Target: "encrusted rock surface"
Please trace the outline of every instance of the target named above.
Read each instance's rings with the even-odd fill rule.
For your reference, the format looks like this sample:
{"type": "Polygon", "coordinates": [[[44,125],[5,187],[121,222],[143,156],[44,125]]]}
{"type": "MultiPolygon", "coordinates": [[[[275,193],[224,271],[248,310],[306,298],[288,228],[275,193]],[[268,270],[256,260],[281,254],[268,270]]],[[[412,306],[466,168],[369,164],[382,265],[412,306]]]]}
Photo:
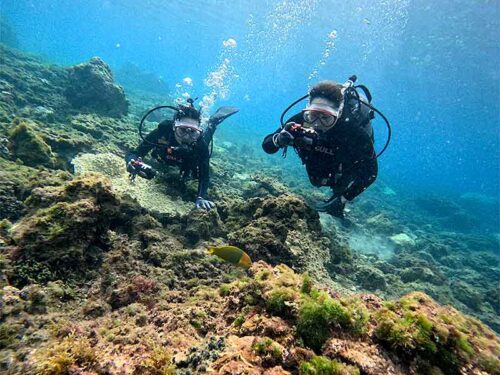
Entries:
{"type": "Polygon", "coordinates": [[[113,76],[110,68],[103,60],[98,57],[92,57],[89,62],[77,65],[70,68],[68,72],[68,86],[65,92],[66,97],[73,107],[80,110],[89,111],[108,116],[115,117],[126,115],[128,111],[128,104],[123,89],[114,83],[113,76]]]}

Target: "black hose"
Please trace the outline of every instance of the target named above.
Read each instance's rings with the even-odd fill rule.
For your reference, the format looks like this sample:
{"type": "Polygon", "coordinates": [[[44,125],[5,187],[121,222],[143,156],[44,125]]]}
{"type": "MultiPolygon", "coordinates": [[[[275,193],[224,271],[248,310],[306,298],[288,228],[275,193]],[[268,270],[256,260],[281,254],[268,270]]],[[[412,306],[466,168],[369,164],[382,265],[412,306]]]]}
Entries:
{"type": "Polygon", "coordinates": [[[362,104],[366,106],[381,116],[386,124],[388,130],[388,134],[385,145],[379,153],[375,155],[375,159],[379,158],[386,150],[388,147],[391,139],[392,133],[392,128],[389,121],[386,116],[371,104],[371,95],[369,91],[366,87],[362,85],[357,86],[349,89],[349,94],[354,95],[360,105],[362,104]],[[356,89],[358,87],[363,89],[363,90],[367,95],[367,99],[370,101],[367,103],[361,99],[359,94],[356,89]]]}
{"type": "Polygon", "coordinates": [[[177,112],[180,110],[176,107],[168,105],[164,105],[166,106],[158,106],[153,108],[146,113],[142,118],[139,125],[139,134],[141,139],[145,142],[154,146],[160,147],[162,146],[158,144],[150,141],[143,135],[143,126],[146,119],[151,113],[159,109],[166,108],[172,109],[173,110],[177,112]]]}
{"type": "Polygon", "coordinates": [[[375,159],[379,158],[386,150],[388,147],[391,140],[392,132],[392,128],[389,121],[385,115],[376,108],[370,104],[360,101],[360,103],[362,103],[381,116],[386,124],[388,130],[388,134],[386,142],[384,146],[381,151],[377,154],[375,155],[375,159]]]}
{"type": "Polygon", "coordinates": [[[289,105],[282,113],[280,119],[280,123],[282,128],[284,128],[285,124],[284,123],[284,117],[287,112],[294,106],[298,103],[303,100],[309,96],[309,94],[306,94],[289,105]]]}

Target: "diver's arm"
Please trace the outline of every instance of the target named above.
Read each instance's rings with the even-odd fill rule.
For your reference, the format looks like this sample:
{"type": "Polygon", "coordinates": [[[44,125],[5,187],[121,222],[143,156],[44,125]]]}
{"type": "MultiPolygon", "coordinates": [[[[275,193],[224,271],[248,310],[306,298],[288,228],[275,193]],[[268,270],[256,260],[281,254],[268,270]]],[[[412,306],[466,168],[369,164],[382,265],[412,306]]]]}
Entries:
{"type": "Polygon", "coordinates": [[[141,157],[141,158],[148,154],[155,146],[154,144],[158,142],[159,134],[159,127],[148,134],[145,138],[139,145],[137,148],[128,152],[126,157],[127,161],[141,157]]]}
{"type": "Polygon", "coordinates": [[[127,160],[134,159],[138,157],[142,158],[150,152],[158,143],[160,138],[164,136],[167,140],[173,131],[173,120],[164,120],[158,124],[158,127],[154,130],[150,132],[135,150],[130,150],[127,155],[127,160]]]}
{"type": "Polygon", "coordinates": [[[266,136],[263,141],[262,146],[263,150],[267,153],[269,154],[273,154],[277,152],[280,148],[278,144],[275,143],[275,140],[277,136],[278,136],[282,129],[281,130],[281,126],[278,130],[266,136]]]}
{"type": "Polygon", "coordinates": [[[197,196],[207,200],[209,182],[210,178],[209,173],[209,157],[208,146],[205,151],[203,148],[203,153],[200,157],[199,166],[199,172],[198,191],[197,196]]]}
{"type": "Polygon", "coordinates": [[[294,124],[298,124],[302,125],[303,121],[302,113],[298,113],[287,120],[284,127],[280,127],[274,132],[266,136],[263,141],[262,146],[264,151],[269,154],[273,154],[277,152],[280,148],[293,144],[294,138],[292,134],[288,130],[290,126],[294,124]],[[285,137],[281,137],[282,134],[285,137]]]}

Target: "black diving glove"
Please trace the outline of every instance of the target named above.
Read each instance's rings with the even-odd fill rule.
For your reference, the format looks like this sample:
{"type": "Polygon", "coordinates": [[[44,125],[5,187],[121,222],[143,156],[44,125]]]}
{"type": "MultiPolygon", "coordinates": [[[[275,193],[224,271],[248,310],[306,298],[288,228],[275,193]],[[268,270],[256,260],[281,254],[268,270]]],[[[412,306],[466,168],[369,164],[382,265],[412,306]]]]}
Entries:
{"type": "Polygon", "coordinates": [[[196,205],[196,208],[200,209],[204,209],[208,211],[216,206],[215,205],[212,201],[207,200],[202,197],[197,197],[195,205],[196,205]]]}
{"type": "Polygon", "coordinates": [[[337,195],[339,196],[335,196],[324,202],[316,204],[316,210],[319,212],[324,212],[329,214],[335,217],[344,218],[344,210],[347,200],[341,195],[337,195]]]}
{"type": "Polygon", "coordinates": [[[141,177],[149,180],[155,177],[157,172],[149,165],[144,163],[141,158],[133,158],[128,161],[127,166],[127,170],[129,173],[129,179],[134,180],[138,174],[141,177]]]}
{"type": "Polygon", "coordinates": [[[293,145],[302,148],[310,147],[312,146],[317,135],[316,131],[314,129],[306,128],[299,124],[292,122],[286,124],[284,128],[278,133],[273,136],[273,142],[275,146],[281,148],[293,145]]]}
{"type": "Polygon", "coordinates": [[[274,134],[272,138],[273,143],[276,147],[281,148],[288,146],[290,146],[294,144],[295,136],[291,133],[293,132],[292,127],[296,124],[294,123],[287,123],[283,129],[278,133],[274,134]]]}

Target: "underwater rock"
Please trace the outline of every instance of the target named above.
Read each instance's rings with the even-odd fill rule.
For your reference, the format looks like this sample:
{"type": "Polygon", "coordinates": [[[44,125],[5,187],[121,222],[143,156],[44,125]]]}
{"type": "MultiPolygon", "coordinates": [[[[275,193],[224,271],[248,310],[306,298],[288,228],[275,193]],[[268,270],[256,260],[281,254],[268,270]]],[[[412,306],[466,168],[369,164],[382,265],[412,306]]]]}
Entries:
{"type": "Polygon", "coordinates": [[[407,234],[405,233],[400,233],[395,235],[394,235],[389,238],[395,245],[402,247],[411,247],[415,246],[416,243],[414,239],[407,234]]]}
{"type": "Polygon", "coordinates": [[[62,163],[65,169],[71,169],[71,160],[79,153],[89,151],[96,147],[95,146],[94,139],[79,132],[75,134],[75,132],[61,131],[55,132],[52,130],[45,130],[44,139],[57,154],[63,163],[62,163]]]}
{"type": "Polygon", "coordinates": [[[441,285],[443,282],[443,278],[439,275],[435,274],[432,270],[426,267],[411,267],[405,269],[400,272],[400,277],[403,282],[408,283],[418,281],[429,282],[436,285],[441,285]]]}
{"type": "Polygon", "coordinates": [[[71,67],[68,71],[68,86],[65,92],[66,97],[73,107],[81,110],[93,112],[112,117],[119,117],[127,114],[129,105],[122,88],[114,83],[113,79],[113,75],[109,66],[102,60],[98,57],[93,57],[88,63],[84,63],[71,67]]]}
{"type": "MultiPolygon", "coordinates": [[[[252,176],[251,181],[247,182],[244,187],[242,193],[243,197],[247,198],[262,197],[266,197],[270,195],[274,196],[278,196],[287,193],[287,188],[283,184],[279,182],[275,179],[264,175],[257,174],[252,176]]],[[[242,176],[237,176],[236,177],[241,179],[242,176]]]]}
{"type": "Polygon", "coordinates": [[[9,181],[4,181],[0,183],[0,219],[6,219],[15,220],[22,216],[25,208],[23,202],[18,199],[14,193],[16,186],[13,182],[9,181]]]}
{"type": "Polygon", "coordinates": [[[36,125],[25,120],[15,119],[9,132],[10,148],[13,156],[23,161],[24,164],[30,166],[45,166],[53,169],[57,164],[55,155],[52,152],[51,148],[35,130],[36,125]]]}
{"type": "Polygon", "coordinates": [[[45,186],[58,185],[62,183],[70,177],[68,173],[61,171],[57,172],[50,170],[41,170],[29,167],[1,158],[0,159],[0,220],[5,218],[14,221],[18,219],[25,214],[26,210],[25,200],[34,188],[43,185],[45,186]]]}
{"type": "Polygon", "coordinates": [[[218,237],[224,234],[224,226],[216,210],[205,211],[207,210],[193,209],[187,216],[187,220],[186,227],[183,233],[190,243],[195,243],[201,239],[207,240],[214,237],[218,237]]]}
{"type": "Polygon", "coordinates": [[[47,294],[40,286],[35,284],[31,284],[23,288],[20,293],[21,298],[23,298],[29,302],[26,308],[26,312],[33,314],[45,314],[47,311],[47,294]]]}
{"type": "Polygon", "coordinates": [[[128,176],[123,158],[111,153],[104,153],[100,154],[82,154],[77,156],[72,162],[76,174],[80,174],[86,172],[99,172],[109,177],[114,190],[119,194],[125,195],[134,199],[144,208],[163,220],[168,221],[174,221],[186,216],[192,209],[194,204],[166,194],[166,189],[164,184],[157,178],[150,180],[139,178],[131,182],[128,176]]]}
{"type": "Polygon", "coordinates": [[[474,310],[479,310],[481,305],[483,301],[483,296],[478,292],[473,289],[468,285],[464,282],[460,281],[453,281],[450,287],[455,298],[474,310]]]}
{"type": "Polygon", "coordinates": [[[261,259],[274,265],[282,263],[294,268],[309,272],[317,279],[328,280],[332,282],[325,267],[331,260],[330,249],[333,243],[322,230],[318,213],[306,204],[304,200],[296,196],[290,195],[281,195],[277,197],[255,198],[243,202],[237,201],[227,208],[223,204],[220,212],[228,232],[227,237],[230,243],[246,251],[251,259],[261,259]]]}
{"type": "Polygon", "coordinates": [[[376,268],[364,267],[360,267],[357,271],[355,275],[356,281],[365,289],[371,291],[380,290],[384,291],[387,286],[386,281],[384,275],[380,270],[376,268]]]}
{"type": "MultiPolygon", "coordinates": [[[[92,299],[86,305],[84,315],[50,321],[50,336],[37,329],[19,329],[16,325],[27,306],[19,290],[5,291],[18,311],[8,315],[9,322],[1,337],[9,348],[18,350],[22,342],[29,349],[23,357],[16,356],[13,363],[36,373],[42,372],[63,357],[74,372],[117,373],[196,373],[315,374],[321,369],[334,374],[402,374],[425,373],[426,369],[434,367],[433,373],[468,373],[478,375],[482,372],[495,373],[498,369],[498,339],[493,332],[477,321],[461,314],[452,308],[440,306],[423,293],[414,293],[394,301],[385,301],[373,295],[346,296],[337,292],[319,289],[311,280],[297,274],[284,265],[273,267],[258,261],[250,269],[247,278],[237,277],[232,283],[220,285],[218,292],[212,285],[190,289],[166,291],[162,285],[144,276],[134,276],[123,282],[113,312],[105,304],[99,309],[100,299],[92,299]],[[107,372],[102,369],[109,365],[107,372]]],[[[42,315],[28,315],[32,325],[41,324],[42,315]]]]}
{"type": "Polygon", "coordinates": [[[51,107],[37,106],[35,107],[25,106],[19,115],[25,118],[28,118],[42,122],[49,123],[56,121],[55,112],[51,107]]]}
{"type": "Polygon", "coordinates": [[[62,93],[67,85],[67,73],[63,68],[46,64],[38,59],[0,43],[0,54],[2,58],[0,86],[0,123],[9,123],[21,113],[34,114],[32,110],[41,107],[52,110],[50,119],[64,121],[71,107],[62,93]]]}
{"type": "Polygon", "coordinates": [[[158,290],[158,285],[156,281],[142,276],[137,276],[120,284],[117,288],[113,289],[107,302],[108,302],[112,309],[117,309],[121,307],[126,306],[139,301],[145,302],[150,296],[154,296],[158,290]]]}
{"type": "Polygon", "coordinates": [[[394,233],[395,228],[395,224],[382,213],[381,213],[367,219],[367,224],[369,224],[369,229],[374,229],[382,233],[384,233],[389,234],[394,233]]]}
{"type": "Polygon", "coordinates": [[[415,199],[415,203],[421,208],[430,213],[438,217],[450,216],[460,211],[461,211],[461,207],[453,201],[448,199],[443,198],[439,196],[434,196],[425,196],[415,199]]]}
{"type": "Polygon", "coordinates": [[[4,286],[1,292],[1,305],[0,303],[1,311],[1,315],[2,319],[10,315],[17,315],[23,311],[24,311],[27,305],[27,301],[20,297],[21,291],[17,288],[10,286],[4,286]]]}
{"type": "Polygon", "coordinates": [[[12,275],[18,284],[23,284],[30,280],[37,280],[38,275],[25,268],[31,262],[40,263],[53,275],[48,278],[55,280],[72,273],[78,274],[96,266],[101,258],[101,254],[106,245],[106,233],[112,220],[117,218],[119,201],[112,190],[108,179],[96,174],[88,174],[77,177],[62,187],[56,188],[48,188],[36,190],[30,199],[30,203],[39,206],[42,201],[46,207],[37,209],[14,225],[11,231],[11,235],[15,245],[19,248],[15,261],[17,272],[12,275]]]}
{"type": "Polygon", "coordinates": [[[4,158],[9,159],[11,158],[11,154],[9,148],[8,149],[9,142],[8,138],[4,137],[0,137],[0,157],[4,158]]]}
{"type": "Polygon", "coordinates": [[[331,338],[325,345],[324,355],[330,358],[337,358],[347,363],[353,364],[360,369],[362,374],[371,375],[391,374],[392,375],[404,375],[405,373],[400,367],[393,362],[387,354],[383,352],[379,346],[363,342],[331,338]]]}
{"type": "Polygon", "coordinates": [[[452,230],[462,232],[468,232],[473,230],[480,225],[480,221],[471,215],[471,214],[464,211],[460,211],[455,213],[440,220],[441,225],[452,230]]]}
{"type": "Polygon", "coordinates": [[[435,259],[439,260],[444,257],[449,256],[452,251],[450,247],[450,246],[444,244],[434,243],[429,243],[424,249],[424,251],[428,253],[435,259]]]}

